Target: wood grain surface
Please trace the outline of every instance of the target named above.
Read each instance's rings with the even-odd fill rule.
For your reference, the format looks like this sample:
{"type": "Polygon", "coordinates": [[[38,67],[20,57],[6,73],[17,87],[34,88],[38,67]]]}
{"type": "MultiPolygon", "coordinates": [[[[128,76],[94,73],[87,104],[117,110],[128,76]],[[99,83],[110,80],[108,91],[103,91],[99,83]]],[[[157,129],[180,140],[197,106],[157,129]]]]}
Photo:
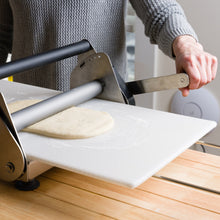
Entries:
{"type": "Polygon", "coordinates": [[[84,220],[91,219],[123,219],[127,220],[132,219],[136,220],[149,219],[185,219],[187,220],[192,219],[205,220],[210,219],[215,220],[220,219],[220,157],[191,150],[187,150],[152,177],[135,189],[130,189],[85,176],[57,168],[53,168],[37,178],[40,182],[40,187],[34,191],[26,192],[19,191],[15,189],[12,183],[0,182],[0,219],[80,219],[84,220]],[[156,177],[162,176],[168,179],[156,177]],[[171,182],[170,178],[176,180],[171,182]]]}

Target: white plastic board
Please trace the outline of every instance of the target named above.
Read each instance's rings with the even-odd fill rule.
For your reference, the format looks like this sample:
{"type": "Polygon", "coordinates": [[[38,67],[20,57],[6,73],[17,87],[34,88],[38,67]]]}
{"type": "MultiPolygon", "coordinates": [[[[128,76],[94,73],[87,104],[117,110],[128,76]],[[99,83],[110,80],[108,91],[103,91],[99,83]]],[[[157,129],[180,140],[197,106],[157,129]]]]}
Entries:
{"type": "MultiPolygon", "coordinates": [[[[115,121],[115,127],[111,131],[99,136],[87,139],[75,140],[65,140],[50,138],[23,132],[19,132],[19,136],[28,158],[40,161],[55,166],[111,182],[132,188],[137,186],[153,175],[172,160],[206,134],[216,126],[215,122],[164,112],[102,100],[94,99],[79,106],[83,107],[105,111],[111,114],[115,121]]],[[[7,102],[24,99],[44,99],[57,93],[56,91],[0,80],[0,91],[3,92],[7,102]]]]}

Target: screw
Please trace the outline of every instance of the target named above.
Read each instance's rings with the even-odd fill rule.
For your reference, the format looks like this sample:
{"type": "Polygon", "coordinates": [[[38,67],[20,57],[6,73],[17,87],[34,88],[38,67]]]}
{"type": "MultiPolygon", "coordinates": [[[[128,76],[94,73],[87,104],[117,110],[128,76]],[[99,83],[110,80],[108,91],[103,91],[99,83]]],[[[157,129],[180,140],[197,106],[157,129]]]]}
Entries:
{"type": "Polygon", "coordinates": [[[184,80],[186,79],[182,78],[180,80],[182,83],[186,81],[184,80]]]}
{"type": "Polygon", "coordinates": [[[15,167],[13,163],[12,162],[8,162],[5,166],[6,169],[8,173],[13,173],[15,169],[15,167]]]}

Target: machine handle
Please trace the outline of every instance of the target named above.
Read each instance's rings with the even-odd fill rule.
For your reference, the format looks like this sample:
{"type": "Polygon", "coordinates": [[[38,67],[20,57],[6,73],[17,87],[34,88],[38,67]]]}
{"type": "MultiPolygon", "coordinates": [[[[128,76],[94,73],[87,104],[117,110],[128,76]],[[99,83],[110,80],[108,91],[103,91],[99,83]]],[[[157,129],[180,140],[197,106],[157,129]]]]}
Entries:
{"type": "Polygon", "coordinates": [[[54,62],[73,56],[78,55],[87,51],[91,50],[92,48],[90,44],[87,40],[83,40],[78,42],[62,47],[50,50],[46,52],[41,53],[27,57],[13,61],[0,66],[0,79],[13,75],[16,73],[22,72],[30,69],[45,65],[54,62]]]}

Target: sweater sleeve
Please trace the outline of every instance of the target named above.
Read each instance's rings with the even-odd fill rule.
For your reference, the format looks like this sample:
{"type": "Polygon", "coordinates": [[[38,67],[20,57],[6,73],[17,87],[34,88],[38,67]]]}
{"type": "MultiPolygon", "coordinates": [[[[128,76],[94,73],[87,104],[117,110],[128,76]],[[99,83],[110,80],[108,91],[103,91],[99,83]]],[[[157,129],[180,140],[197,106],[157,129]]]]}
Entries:
{"type": "Polygon", "coordinates": [[[11,51],[12,45],[13,24],[13,21],[11,9],[9,4],[8,0],[0,0],[0,65],[5,63],[8,55],[11,51]]]}
{"type": "Polygon", "coordinates": [[[158,44],[159,48],[168,56],[173,57],[172,48],[172,44],[174,40],[177,36],[184,35],[190,35],[198,41],[197,35],[196,34],[191,26],[188,22],[181,6],[174,0],[130,0],[130,1],[138,16],[142,21],[145,27],[145,34],[149,37],[152,44],[158,44]]]}

